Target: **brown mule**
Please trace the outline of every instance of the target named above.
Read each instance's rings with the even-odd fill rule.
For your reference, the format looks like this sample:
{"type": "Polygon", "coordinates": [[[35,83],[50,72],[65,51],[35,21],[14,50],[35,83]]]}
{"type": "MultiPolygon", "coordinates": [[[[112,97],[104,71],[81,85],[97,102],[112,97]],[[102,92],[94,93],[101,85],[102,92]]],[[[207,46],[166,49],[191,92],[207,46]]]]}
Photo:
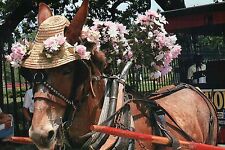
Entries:
{"type": "MultiPolygon", "coordinates": [[[[45,67],[36,68],[31,65],[35,83],[35,108],[29,135],[39,149],[54,149],[61,148],[66,145],[68,149],[90,149],[88,148],[100,149],[103,144],[104,149],[111,149],[115,148],[120,149],[171,149],[171,147],[161,147],[150,143],[125,139],[109,137],[103,134],[99,134],[90,132],[90,126],[94,124],[105,124],[133,130],[142,133],[150,134],[167,135],[173,139],[191,140],[197,142],[212,144],[216,145],[217,129],[217,119],[215,111],[211,104],[199,91],[192,87],[187,85],[181,86],[174,88],[168,88],[147,98],[145,98],[132,91],[124,96],[125,104],[120,105],[121,109],[116,108],[117,103],[113,103],[117,96],[117,92],[121,93],[119,85],[123,84],[123,80],[113,77],[108,77],[108,83],[104,79],[103,72],[106,62],[106,58],[102,52],[91,49],[92,54],[90,60],[70,60],[62,64],[52,67],[45,67]],[[105,117],[103,111],[107,112],[105,117]]],[[[85,0],[70,25],[66,22],[65,28],[67,28],[65,34],[68,42],[72,45],[77,42],[87,15],[88,4],[88,0],[85,0]]],[[[47,5],[41,3],[38,17],[39,25],[53,15],[47,5]]],[[[173,146],[178,148],[179,144],[174,140],[173,146]]],[[[60,63],[60,59],[54,63],[60,63]]]]}

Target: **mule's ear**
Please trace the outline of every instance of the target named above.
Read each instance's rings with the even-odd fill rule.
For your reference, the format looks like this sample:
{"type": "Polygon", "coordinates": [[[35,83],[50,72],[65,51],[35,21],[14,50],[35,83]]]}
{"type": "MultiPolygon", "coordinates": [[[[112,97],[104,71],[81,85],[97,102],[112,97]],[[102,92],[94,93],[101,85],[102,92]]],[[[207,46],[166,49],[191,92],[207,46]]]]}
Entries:
{"type": "Polygon", "coordinates": [[[88,13],[88,10],[89,0],[83,0],[83,2],[81,6],[72,20],[65,33],[66,39],[67,37],[67,42],[68,42],[72,45],[74,45],[78,40],[82,30],[84,24],[85,24],[88,13]]]}
{"type": "Polygon", "coordinates": [[[39,3],[38,19],[38,25],[39,27],[41,23],[48,18],[52,16],[52,12],[48,5],[47,5],[44,3],[39,3]]]}

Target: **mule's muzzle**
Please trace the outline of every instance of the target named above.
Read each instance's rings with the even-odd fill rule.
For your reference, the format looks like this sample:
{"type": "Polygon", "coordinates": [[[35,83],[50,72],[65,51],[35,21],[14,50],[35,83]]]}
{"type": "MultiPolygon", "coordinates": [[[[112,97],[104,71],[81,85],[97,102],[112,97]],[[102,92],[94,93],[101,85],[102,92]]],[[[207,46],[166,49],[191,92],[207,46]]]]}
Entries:
{"type": "Polygon", "coordinates": [[[42,149],[50,149],[54,143],[55,142],[54,138],[55,140],[55,133],[57,133],[53,130],[44,130],[40,131],[36,130],[33,130],[32,125],[29,131],[29,135],[32,140],[36,146],[42,149]]]}

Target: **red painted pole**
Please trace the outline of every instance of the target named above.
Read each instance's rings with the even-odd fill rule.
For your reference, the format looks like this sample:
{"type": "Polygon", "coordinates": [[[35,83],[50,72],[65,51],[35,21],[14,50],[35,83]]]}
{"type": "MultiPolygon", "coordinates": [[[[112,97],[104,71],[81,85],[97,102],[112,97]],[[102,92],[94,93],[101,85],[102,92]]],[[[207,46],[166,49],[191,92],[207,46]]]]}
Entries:
{"type": "Polygon", "coordinates": [[[10,137],[9,140],[10,142],[22,144],[33,144],[32,140],[28,137],[20,137],[12,136],[14,137],[10,137]]]}
{"type": "MultiPolygon", "coordinates": [[[[92,131],[100,132],[104,133],[121,137],[129,138],[138,140],[142,140],[151,142],[155,144],[159,144],[166,145],[170,144],[170,140],[168,138],[164,137],[157,136],[146,134],[139,133],[130,131],[128,130],[124,130],[110,127],[106,126],[104,126],[92,125],[91,128],[92,131]]],[[[186,148],[192,150],[225,150],[225,148],[213,146],[214,145],[210,145],[198,143],[190,142],[179,140],[180,143],[182,148],[186,148]]]]}

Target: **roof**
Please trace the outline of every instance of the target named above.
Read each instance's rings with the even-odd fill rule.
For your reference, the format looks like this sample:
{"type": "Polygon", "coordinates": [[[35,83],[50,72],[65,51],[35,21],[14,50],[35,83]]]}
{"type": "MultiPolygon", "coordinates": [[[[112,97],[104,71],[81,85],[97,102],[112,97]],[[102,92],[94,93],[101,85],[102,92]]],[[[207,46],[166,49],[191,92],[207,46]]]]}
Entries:
{"type": "Polygon", "coordinates": [[[224,32],[225,30],[225,2],[220,2],[222,3],[216,3],[212,4],[193,7],[179,9],[168,11],[163,12],[162,14],[166,17],[169,24],[166,25],[166,30],[170,32],[173,32],[178,33],[176,32],[199,34],[220,34],[224,32]]]}

